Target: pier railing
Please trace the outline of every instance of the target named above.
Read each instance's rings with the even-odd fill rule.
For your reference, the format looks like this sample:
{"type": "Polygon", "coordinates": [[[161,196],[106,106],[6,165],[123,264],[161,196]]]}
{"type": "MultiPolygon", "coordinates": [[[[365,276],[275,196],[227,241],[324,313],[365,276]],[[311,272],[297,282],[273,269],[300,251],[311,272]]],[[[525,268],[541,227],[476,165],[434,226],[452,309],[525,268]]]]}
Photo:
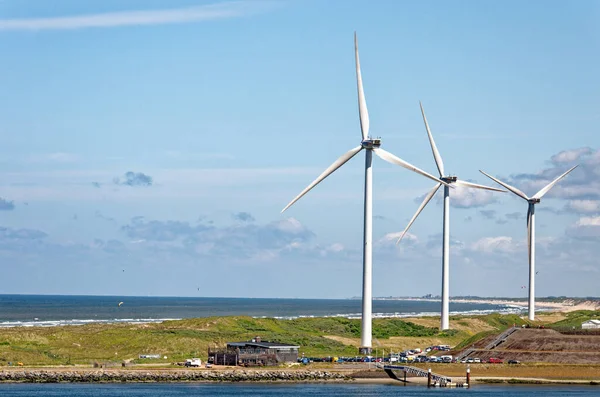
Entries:
{"type": "MultiPolygon", "coordinates": [[[[415,367],[407,366],[389,365],[385,365],[384,369],[392,378],[400,379],[394,371],[398,371],[405,372],[410,375],[420,377],[429,377],[429,372],[425,370],[415,367]]],[[[450,383],[452,378],[439,374],[431,373],[431,379],[436,382],[445,383],[450,383]]]]}
{"type": "Polygon", "coordinates": [[[502,343],[511,335],[519,329],[519,328],[515,327],[511,327],[505,331],[497,337],[494,340],[484,347],[484,350],[489,350],[493,349],[502,343]]]}

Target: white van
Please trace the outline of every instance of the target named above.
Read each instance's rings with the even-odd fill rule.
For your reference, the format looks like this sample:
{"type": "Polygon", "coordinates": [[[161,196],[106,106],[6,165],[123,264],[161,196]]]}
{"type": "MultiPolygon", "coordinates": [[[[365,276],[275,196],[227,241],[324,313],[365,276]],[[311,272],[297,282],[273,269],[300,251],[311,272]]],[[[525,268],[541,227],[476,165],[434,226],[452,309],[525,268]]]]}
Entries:
{"type": "Polygon", "coordinates": [[[201,360],[198,358],[193,358],[191,359],[186,359],[185,362],[185,366],[188,367],[200,367],[201,365],[201,360]]]}
{"type": "Polygon", "coordinates": [[[445,363],[451,363],[453,359],[452,355],[445,355],[440,357],[441,361],[445,363]]]}

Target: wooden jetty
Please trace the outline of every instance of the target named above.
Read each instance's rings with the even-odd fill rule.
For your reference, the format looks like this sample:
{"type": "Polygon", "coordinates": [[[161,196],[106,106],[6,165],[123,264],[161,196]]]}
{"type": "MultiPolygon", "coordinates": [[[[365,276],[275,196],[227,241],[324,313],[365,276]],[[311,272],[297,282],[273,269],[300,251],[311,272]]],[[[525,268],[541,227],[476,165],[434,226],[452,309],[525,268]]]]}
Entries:
{"type": "Polygon", "coordinates": [[[431,369],[425,370],[416,367],[401,365],[384,365],[383,368],[390,378],[406,383],[407,383],[407,376],[420,377],[425,377],[429,380],[427,383],[428,387],[457,387],[468,388],[470,379],[470,371],[467,369],[467,382],[463,383],[457,382],[453,383],[451,378],[444,375],[432,373],[431,369]]]}

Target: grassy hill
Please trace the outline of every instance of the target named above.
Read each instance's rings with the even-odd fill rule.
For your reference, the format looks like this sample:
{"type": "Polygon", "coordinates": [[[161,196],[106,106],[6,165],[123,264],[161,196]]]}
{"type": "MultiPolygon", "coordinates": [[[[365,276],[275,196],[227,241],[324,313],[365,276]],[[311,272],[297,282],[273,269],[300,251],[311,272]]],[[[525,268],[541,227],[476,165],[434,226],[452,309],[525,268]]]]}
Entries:
{"type": "Polygon", "coordinates": [[[560,321],[556,322],[551,325],[552,328],[580,328],[582,323],[591,319],[600,319],[600,311],[586,310],[582,310],[578,311],[574,311],[566,314],[566,318],[560,321]]]}
{"type": "MultiPolygon", "coordinates": [[[[260,336],[264,339],[300,345],[300,352],[308,356],[354,356],[360,343],[360,321],[341,318],[306,318],[291,320],[246,317],[240,316],[203,318],[169,321],[158,324],[94,324],[78,326],[22,328],[0,328],[0,365],[5,365],[9,362],[22,362],[28,365],[42,365],[89,364],[95,361],[119,361],[134,359],[139,363],[146,360],[137,360],[138,354],[158,354],[169,357],[165,360],[148,360],[148,362],[169,362],[180,361],[190,357],[207,358],[207,347],[224,346],[226,342],[248,340],[255,336],[260,336]]],[[[396,351],[435,344],[457,345],[464,341],[471,343],[479,337],[501,330],[515,323],[519,325],[525,322],[519,316],[493,314],[484,316],[452,317],[453,330],[442,332],[437,328],[439,318],[432,317],[409,319],[375,319],[373,323],[373,347],[379,350],[396,351]]],[[[576,314],[572,314],[563,321],[575,320],[576,314]]]]}

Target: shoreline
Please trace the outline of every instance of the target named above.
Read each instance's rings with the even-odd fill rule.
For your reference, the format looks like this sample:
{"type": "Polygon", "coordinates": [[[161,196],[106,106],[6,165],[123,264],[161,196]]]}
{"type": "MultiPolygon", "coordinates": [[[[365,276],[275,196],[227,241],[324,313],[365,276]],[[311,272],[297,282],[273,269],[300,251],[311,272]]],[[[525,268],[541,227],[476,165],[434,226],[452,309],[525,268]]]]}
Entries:
{"type": "MultiPolygon", "coordinates": [[[[217,370],[191,369],[184,370],[178,369],[74,369],[4,369],[0,370],[0,384],[23,383],[95,383],[99,384],[120,383],[249,383],[271,384],[292,383],[344,383],[405,385],[402,381],[390,378],[381,370],[371,372],[374,376],[368,376],[358,373],[351,373],[347,371],[262,369],[221,369],[217,370]]],[[[481,376],[471,377],[471,385],[487,385],[492,384],[515,385],[564,385],[571,384],[600,386],[600,379],[557,379],[534,377],[481,376]]],[[[407,386],[426,386],[427,378],[408,377],[407,386]]],[[[465,382],[464,377],[454,377],[460,382],[465,382]]]]}
{"type": "MultiPolygon", "coordinates": [[[[600,301],[583,300],[578,302],[572,299],[566,299],[559,302],[550,302],[536,301],[536,308],[554,309],[556,310],[546,310],[549,311],[568,312],[580,310],[600,310],[600,301]]],[[[490,305],[515,306],[521,308],[525,308],[529,305],[526,299],[520,300],[492,299],[477,299],[459,298],[457,299],[450,299],[450,303],[488,304],[490,305]]],[[[441,299],[429,298],[389,298],[388,300],[422,301],[437,302],[441,302],[441,299]]]]}
{"type": "MultiPolygon", "coordinates": [[[[142,318],[84,319],[40,320],[36,318],[31,321],[17,320],[7,320],[0,322],[0,329],[9,328],[26,328],[72,326],[99,324],[111,325],[116,324],[138,325],[163,323],[167,321],[177,321],[193,319],[197,317],[174,318],[167,317],[165,318],[142,318]]],[[[451,303],[475,304],[493,306],[504,306],[497,309],[483,309],[460,311],[450,311],[451,316],[475,316],[493,313],[504,314],[522,314],[527,310],[528,302],[524,300],[518,300],[487,298],[459,298],[450,300],[451,303]]],[[[590,310],[595,311],[600,310],[600,300],[564,299],[563,301],[549,302],[539,301],[535,303],[541,314],[546,313],[558,312],[565,313],[578,310],[590,310]]],[[[412,312],[379,312],[373,313],[373,319],[439,317],[439,312],[432,311],[412,312]]],[[[336,318],[359,319],[360,315],[353,313],[342,314],[316,315],[304,314],[285,316],[274,315],[270,316],[250,316],[257,319],[272,318],[280,320],[293,320],[303,318],[336,318]]],[[[373,298],[377,301],[420,302],[441,302],[440,298],[398,297],[390,297],[388,298],[373,298]]]]}

